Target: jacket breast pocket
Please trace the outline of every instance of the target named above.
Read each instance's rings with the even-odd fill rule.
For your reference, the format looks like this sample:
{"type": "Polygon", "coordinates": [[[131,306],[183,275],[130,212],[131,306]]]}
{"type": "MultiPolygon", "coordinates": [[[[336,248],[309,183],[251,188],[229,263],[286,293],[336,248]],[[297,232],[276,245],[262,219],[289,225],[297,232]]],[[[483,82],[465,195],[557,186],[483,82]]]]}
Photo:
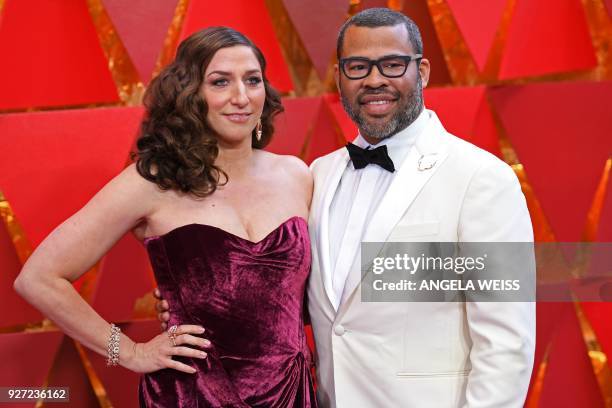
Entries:
{"type": "Polygon", "coordinates": [[[411,224],[400,224],[395,227],[391,233],[389,237],[389,241],[397,240],[400,241],[404,239],[409,239],[413,237],[430,236],[436,236],[439,232],[439,221],[434,221],[432,222],[419,223],[411,224]]]}

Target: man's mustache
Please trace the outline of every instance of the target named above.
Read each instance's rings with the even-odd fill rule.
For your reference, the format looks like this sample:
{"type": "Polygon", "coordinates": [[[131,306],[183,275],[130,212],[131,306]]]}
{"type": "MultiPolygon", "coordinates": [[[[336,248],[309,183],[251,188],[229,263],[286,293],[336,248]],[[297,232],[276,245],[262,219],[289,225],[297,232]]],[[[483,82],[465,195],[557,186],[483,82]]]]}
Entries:
{"type": "Polygon", "coordinates": [[[397,91],[392,91],[384,89],[378,88],[376,89],[367,89],[359,93],[357,97],[357,102],[362,103],[364,97],[373,95],[380,96],[382,95],[390,97],[394,99],[400,99],[401,94],[397,91]]]}

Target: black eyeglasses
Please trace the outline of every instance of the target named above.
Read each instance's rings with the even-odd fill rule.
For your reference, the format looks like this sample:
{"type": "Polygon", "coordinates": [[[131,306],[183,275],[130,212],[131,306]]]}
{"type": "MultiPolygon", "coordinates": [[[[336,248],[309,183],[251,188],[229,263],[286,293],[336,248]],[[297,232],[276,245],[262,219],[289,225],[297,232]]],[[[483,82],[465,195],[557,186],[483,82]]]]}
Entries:
{"type": "Polygon", "coordinates": [[[390,78],[397,78],[404,75],[411,60],[418,60],[422,59],[422,54],[391,56],[381,58],[377,60],[373,60],[363,57],[352,57],[340,59],[339,63],[342,71],[346,77],[353,80],[362,79],[369,76],[374,65],[378,68],[379,72],[384,76],[390,78]]]}

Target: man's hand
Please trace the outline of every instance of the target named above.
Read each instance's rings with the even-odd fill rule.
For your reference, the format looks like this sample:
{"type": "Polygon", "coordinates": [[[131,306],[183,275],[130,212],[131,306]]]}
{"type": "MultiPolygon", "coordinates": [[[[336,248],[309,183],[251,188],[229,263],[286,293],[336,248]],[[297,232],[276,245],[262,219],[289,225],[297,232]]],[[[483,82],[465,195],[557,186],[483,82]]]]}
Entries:
{"type": "Polygon", "coordinates": [[[161,294],[158,288],[155,288],[153,295],[157,300],[155,307],[158,313],[158,319],[161,323],[161,327],[164,332],[167,328],[167,323],[170,318],[169,310],[169,306],[168,302],[161,297],[161,294]]]}

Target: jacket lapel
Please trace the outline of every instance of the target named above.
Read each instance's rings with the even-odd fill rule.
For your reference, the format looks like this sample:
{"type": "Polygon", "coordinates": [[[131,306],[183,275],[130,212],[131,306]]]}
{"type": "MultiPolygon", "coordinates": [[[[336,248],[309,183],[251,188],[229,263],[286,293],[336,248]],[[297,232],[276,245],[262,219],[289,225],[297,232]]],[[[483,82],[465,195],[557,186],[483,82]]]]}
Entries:
{"type": "Polygon", "coordinates": [[[321,178],[324,180],[319,188],[322,188],[322,193],[312,207],[316,231],[316,245],[318,253],[319,263],[320,278],[331,307],[335,311],[332,300],[334,296],[332,284],[332,269],[329,246],[329,211],[331,203],[343,173],[347,165],[349,158],[347,150],[342,148],[333,159],[329,161],[327,166],[319,169],[315,172],[315,178],[321,178]]]}

